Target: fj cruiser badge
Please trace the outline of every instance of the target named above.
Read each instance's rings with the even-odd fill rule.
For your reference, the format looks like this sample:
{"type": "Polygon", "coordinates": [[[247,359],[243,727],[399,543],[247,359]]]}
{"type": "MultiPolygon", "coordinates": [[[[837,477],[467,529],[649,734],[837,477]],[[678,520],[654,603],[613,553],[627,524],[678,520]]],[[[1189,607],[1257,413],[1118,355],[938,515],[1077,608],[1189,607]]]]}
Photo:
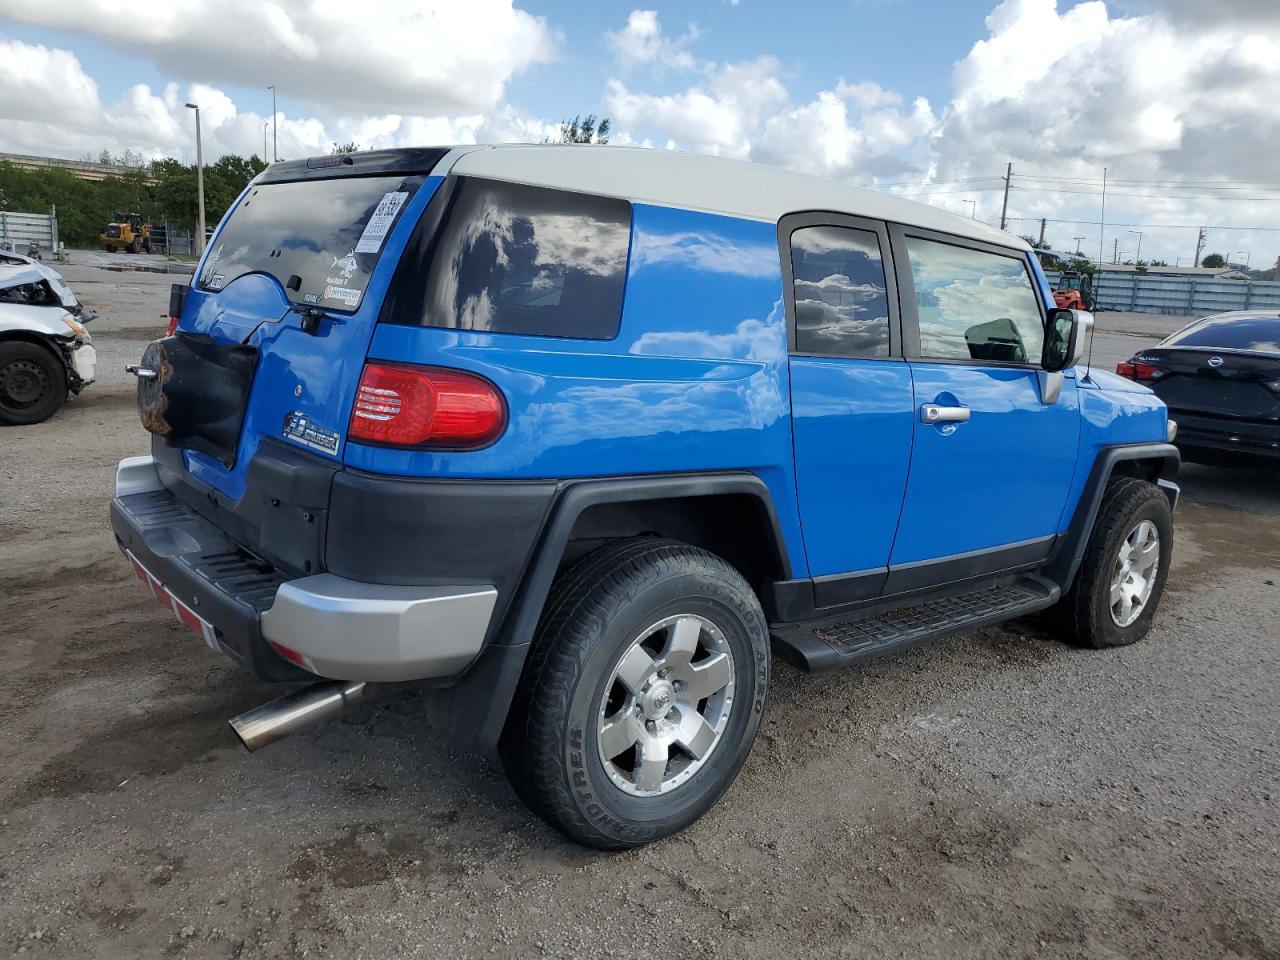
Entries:
{"type": "Polygon", "coordinates": [[[284,436],[305,446],[336,456],[338,451],[340,437],[337,432],[328,430],[313,423],[309,415],[298,411],[293,411],[286,415],[283,430],[284,436]]]}

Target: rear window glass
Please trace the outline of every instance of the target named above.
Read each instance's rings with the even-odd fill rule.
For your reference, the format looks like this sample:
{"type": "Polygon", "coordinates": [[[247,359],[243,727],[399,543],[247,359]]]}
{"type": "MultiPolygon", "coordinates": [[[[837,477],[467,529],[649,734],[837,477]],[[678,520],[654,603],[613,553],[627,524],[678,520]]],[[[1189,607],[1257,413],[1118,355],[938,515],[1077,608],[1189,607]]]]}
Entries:
{"type": "Polygon", "coordinates": [[[1214,318],[1202,321],[1164,341],[1163,346],[1199,347],[1260,352],[1280,354],[1280,315],[1214,318]]]}
{"type": "Polygon", "coordinates": [[[250,189],[216,239],[199,277],[199,287],[212,291],[221,290],[241,276],[253,272],[270,274],[281,283],[291,301],[341,311],[356,310],[391,229],[424,177],[358,177],[263,184],[250,189]]]}
{"type": "Polygon", "coordinates": [[[629,245],[631,212],[628,201],[474,178],[458,178],[433,201],[433,209],[423,221],[413,254],[406,255],[385,304],[382,319],[387,322],[487,332],[611,340],[619,328],[629,245]]]}

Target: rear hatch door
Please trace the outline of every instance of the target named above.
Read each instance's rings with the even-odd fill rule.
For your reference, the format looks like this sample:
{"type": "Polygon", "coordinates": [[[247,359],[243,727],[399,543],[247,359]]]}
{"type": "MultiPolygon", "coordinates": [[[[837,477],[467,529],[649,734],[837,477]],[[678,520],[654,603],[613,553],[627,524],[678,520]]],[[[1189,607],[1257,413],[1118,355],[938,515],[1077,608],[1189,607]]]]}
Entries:
{"type": "MultiPolygon", "coordinates": [[[[225,217],[196,271],[183,310],[178,330],[222,344],[238,344],[257,350],[254,374],[243,396],[243,418],[234,450],[222,450],[222,457],[188,447],[182,455],[186,472],[236,502],[244,494],[248,465],[262,440],[270,438],[340,463],[351,405],[385,289],[411,230],[440,181],[428,175],[445,150],[391,151],[392,162],[377,163],[380,154],[333,158],[276,165],[247,189],[225,217]]],[[[202,373],[214,378],[222,372],[212,365],[202,373]]]]}

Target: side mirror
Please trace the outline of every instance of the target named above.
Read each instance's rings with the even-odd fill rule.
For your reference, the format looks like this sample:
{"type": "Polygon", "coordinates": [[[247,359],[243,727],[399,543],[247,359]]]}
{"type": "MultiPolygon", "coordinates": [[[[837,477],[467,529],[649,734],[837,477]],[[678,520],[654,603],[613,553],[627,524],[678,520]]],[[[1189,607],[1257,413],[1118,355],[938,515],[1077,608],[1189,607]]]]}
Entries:
{"type": "Polygon", "coordinates": [[[1077,365],[1084,359],[1094,322],[1092,314],[1067,308],[1056,308],[1049,311],[1042,360],[1042,368],[1049,373],[1058,372],[1077,365]]]}

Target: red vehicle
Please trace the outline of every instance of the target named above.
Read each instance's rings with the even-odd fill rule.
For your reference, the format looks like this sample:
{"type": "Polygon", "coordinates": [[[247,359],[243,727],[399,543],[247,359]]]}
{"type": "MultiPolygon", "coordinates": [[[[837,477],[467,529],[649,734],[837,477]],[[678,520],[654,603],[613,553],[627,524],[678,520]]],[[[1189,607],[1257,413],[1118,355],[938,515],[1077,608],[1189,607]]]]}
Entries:
{"type": "Polygon", "coordinates": [[[1091,274],[1065,269],[1061,274],[1054,292],[1055,305],[1060,308],[1069,308],[1093,312],[1095,305],[1091,274]]]}

